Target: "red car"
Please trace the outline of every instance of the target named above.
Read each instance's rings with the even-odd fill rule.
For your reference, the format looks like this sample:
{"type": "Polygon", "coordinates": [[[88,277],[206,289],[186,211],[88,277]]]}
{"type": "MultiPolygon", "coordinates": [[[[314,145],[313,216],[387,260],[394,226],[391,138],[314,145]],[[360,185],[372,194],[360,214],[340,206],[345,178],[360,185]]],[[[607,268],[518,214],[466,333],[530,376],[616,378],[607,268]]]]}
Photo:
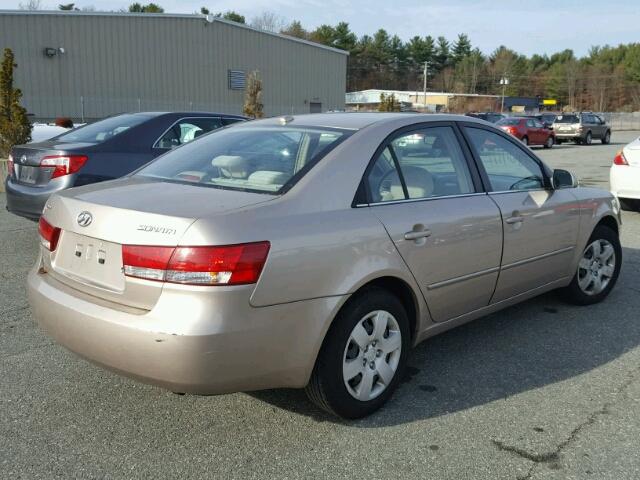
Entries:
{"type": "Polygon", "coordinates": [[[533,118],[519,117],[507,117],[497,122],[496,126],[517,138],[527,145],[541,145],[545,148],[551,148],[555,142],[555,133],[538,120],[533,118]]]}

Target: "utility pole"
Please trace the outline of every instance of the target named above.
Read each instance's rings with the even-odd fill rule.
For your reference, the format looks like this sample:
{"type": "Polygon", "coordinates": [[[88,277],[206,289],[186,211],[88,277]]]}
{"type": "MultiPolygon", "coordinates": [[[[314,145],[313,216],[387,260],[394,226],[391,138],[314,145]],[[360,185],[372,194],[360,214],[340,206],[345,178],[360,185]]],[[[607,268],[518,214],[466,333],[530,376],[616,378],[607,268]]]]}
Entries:
{"type": "Polygon", "coordinates": [[[426,111],[427,97],[427,93],[426,95],[427,89],[427,82],[428,66],[428,62],[426,61],[424,62],[423,79],[423,86],[424,106],[424,107],[426,111]]]}
{"type": "Polygon", "coordinates": [[[506,76],[506,72],[504,76],[500,79],[500,85],[502,85],[502,93],[501,108],[500,112],[503,113],[504,107],[505,91],[506,87],[509,83],[509,79],[506,76]]]}

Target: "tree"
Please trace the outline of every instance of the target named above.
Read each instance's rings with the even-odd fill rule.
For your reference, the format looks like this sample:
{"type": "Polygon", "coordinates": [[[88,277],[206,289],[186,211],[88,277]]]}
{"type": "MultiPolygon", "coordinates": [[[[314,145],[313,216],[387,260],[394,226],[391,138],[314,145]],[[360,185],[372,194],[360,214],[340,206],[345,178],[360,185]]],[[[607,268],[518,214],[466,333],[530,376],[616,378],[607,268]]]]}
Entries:
{"type": "Polygon", "coordinates": [[[130,5],[128,10],[132,13],[164,13],[164,9],[160,6],[154,3],[150,3],[146,5],[142,5],[136,2],[130,5]]]}
{"type": "Polygon", "coordinates": [[[205,15],[209,15],[211,13],[209,9],[208,8],[203,6],[200,10],[200,14],[205,15]]]}
{"type": "Polygon", "coordinates": [[[280,33],[293,37],[303,39],[309,39],[309,35],[308,31],[304,29],[300,21],[294,19],[288,26],[283,29],[280,33]]]}
{"type": "Polygon", "coordinates": [[[79,9],[75,8],[75,3],[70,3],[68,4],[59,4],[58,8],[62,11],[70,11],[77,10],[79,9]]]}
{"type": "Polygon", "coordinates": [[[264,117],[262,99],[262,81],[259,77],[259,71],[252,71],[247,77],[247,83],[243,109],[243,113],[247,116],[253,118],[260,118],[264,117]]]}
{"type": "Polygon", "coordinates": [[[246,20],[244,16],[234,11],[228,11],[222,14],[219,13],[215,16],[223,18],[225,20],[232,21],[238,23],[245,24],[246,20]]]}
{"type": "Polygon", "coordinates": [[[471,42],[466,34],[459,34],[458,39],[454,42],[452,52],[452,60],[454,64],[458,63],[463,59],[471,54],[472,50],[471,42]]]}
{"type": "Polygon", "coordinates": [[[38,10],[42,9],[42,4],[41,0],[30,0],[25,3],[19,3],[19,9],[22,10],[38,10]]]}
{"type": "Polygon", "coordinates": [[[275,13],[271,12],[264,12],[259,15],[253,18],[250,25],[255,28],[272,32],[278,32],[285,28],[286,24],[286,20],[281,16],[275,13]]]}
{"type": "Polygon", "coordinates": [[[401,111],[401,105],[396,99],[394,94],[386,95],[382,92],[380,96],[380,101],[378,111],[381,112],[397,112],[401,111]]]}
{"type": "Polygon", "coordinates": [[[32,127],[28,120],[26,109],[20,105],[22,94],[20,90],[14,87],[14,70],[17,66],[12,50],[5,47],[2,63],[0,69],[0,157],[7,158],[13,145],[22,144],[29,142],[31,138],[32,127]]]}

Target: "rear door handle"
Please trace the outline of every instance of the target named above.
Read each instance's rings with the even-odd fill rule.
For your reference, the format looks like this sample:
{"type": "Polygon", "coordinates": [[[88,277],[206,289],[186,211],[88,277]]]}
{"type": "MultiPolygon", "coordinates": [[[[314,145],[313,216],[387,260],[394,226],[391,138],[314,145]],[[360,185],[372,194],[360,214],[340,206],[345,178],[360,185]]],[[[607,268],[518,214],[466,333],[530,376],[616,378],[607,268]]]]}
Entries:
{"type": "Polygon", "coordinates": [[[404,235],[404,239],[407,240],[417,240],[423,238],[425,238],[431,236],[431,231],[427,229],[420,231],[414,231],[406,232],[404,235]]]}
{"type": "Polygon", "coordinates": [[[511,217],[506,219],[505,222],[505,223],[510,224],[514,224],[523,222],[524,218],[521,216],[513,216],[511,217]]]}

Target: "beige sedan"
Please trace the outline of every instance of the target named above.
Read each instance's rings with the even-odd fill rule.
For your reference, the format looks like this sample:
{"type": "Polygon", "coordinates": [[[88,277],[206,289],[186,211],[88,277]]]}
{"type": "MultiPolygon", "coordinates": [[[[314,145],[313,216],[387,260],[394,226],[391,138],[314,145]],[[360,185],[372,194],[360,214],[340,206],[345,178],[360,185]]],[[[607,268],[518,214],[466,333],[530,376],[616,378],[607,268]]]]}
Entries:
{"type": "Polygon", "coordinates": [[[602,301],[615,285],[621,265],[618,204],[608,191],[578,187],[569,172],[549,169],[526,146],[487,123],[470,117],[404,114],[318,114],[262,120],[225,128],[170,152],[128,178],[72,189],[49,199],[40,222],[41,253],[28,278],[29,297],[36,319],[58,342],[87,359],[128,376],[178,392],[213,394],[281,387],[306,387],[309,397],[322,408],[346,418],[363,417],[386,403],[402,376],[411,347],[433,335],[553,289],[559,289],[567,300],[584,305],[602,301]]]}

